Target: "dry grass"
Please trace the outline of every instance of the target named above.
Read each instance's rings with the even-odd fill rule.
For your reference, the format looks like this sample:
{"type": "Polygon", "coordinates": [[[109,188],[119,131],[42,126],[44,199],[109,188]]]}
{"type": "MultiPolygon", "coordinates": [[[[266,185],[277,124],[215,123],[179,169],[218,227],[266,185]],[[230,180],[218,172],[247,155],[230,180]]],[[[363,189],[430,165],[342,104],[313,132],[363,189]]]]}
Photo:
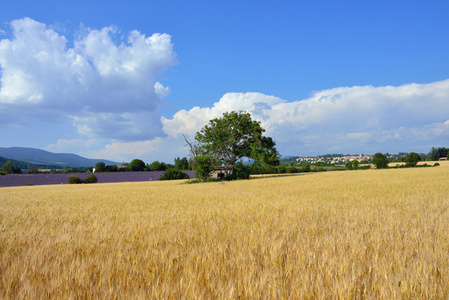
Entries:
{"type": "Polygon", "coordinates": [[[288,298],[297,299],[374,298],[378,299],[407,298],[448,299],[449,295],[449,168],[442,166],[435,168],[377,170],[334,172],[233,182],[186,185],[178,182],[165,182],[21,187],[0,189],[0,298],[113,298],[288,298]]]}

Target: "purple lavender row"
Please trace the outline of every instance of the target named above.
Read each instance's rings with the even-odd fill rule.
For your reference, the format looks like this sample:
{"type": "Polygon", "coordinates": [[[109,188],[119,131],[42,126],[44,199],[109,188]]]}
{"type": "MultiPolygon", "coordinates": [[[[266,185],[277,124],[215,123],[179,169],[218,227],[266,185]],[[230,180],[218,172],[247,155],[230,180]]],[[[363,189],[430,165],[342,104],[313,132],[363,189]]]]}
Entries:
{"type": "MultiPolygon", "coordinates": [[[[76,176],[83,179],[92,174],[93,173],[59,173],[57,174],[9,174],[0,176],[0,187],[16,186],[39,185],[67,184],[68,178],[72,176],[76,176]]],[[[162,171],[155,171],[153,172],[124,172],[102,173],[94,173],[98,180],[98,183],[123,182],[153,181],[157,181],[165,173],[162,171]]],[[[195,178],[195,171],[182,171],[187,174],[192,178],[195,178]]]]}

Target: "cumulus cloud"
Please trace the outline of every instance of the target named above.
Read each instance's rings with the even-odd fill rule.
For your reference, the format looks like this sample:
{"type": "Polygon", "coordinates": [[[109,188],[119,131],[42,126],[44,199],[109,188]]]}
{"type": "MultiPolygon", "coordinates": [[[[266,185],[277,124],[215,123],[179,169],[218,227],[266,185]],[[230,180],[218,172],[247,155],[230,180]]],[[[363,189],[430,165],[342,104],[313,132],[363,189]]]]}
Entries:
{"type": "Polygon", "coordinates": [[[449,134],[449,100],[449,80],[426,84],[408,84],[396,87],[392,86],[378,87],[366,86],[343,87],[315,92],[307,99],[289,102],[276,97],[257,93],[230,93],[225,95],[211,107],[195,107],[189,110],[182,110],[176,113],[172,119],[162,118],[163,129],[170,137],[176,137],[183,133],[192,136],[207,123],[209,119],[221,116],[225,111],[242,110],[252,113],[253,118],[261,122],[263,127],[267,130],[266,134],[274,138],[280,151],[285,154],[302,155],[335,152],[343,152],[347,153],[380,151],[384,148],[395,150],[399,147],[407,147],[397,151],[409,151],[413,145],[422,145],[426,140],[431,145],[446,140],[449,134]]]}
{"type": "Polygon", "coordinates": [[[197,131],[207,124],[210,119],[221,117],[224,112],[235,111],[246,111],[251,113],[257,120],[261,120],[268,123],[274,106],[287,102],[286,101],[274,96],[265,95],[261,93],[252,92],[250,93],[227,93],[217,102],[210,108],[201,108],[197,106],[189,110],[182,110],[176,113],[173,117],[173,119],[168,119],[162,116],[163,129],[165,133],[172,137],[175,137],[184,134],[193,136],[197,131]]]}
{"type": "MultiPolygon", "coordinates": [[[[160,147],[163,146],[163,140],[159,137],[152,140],[131,142],[122,142],[114,141],[101,149],[97,150],[88,150],[80,151],[80,155],[87,157],[102,158],[111,160],[116,161],[130,161],[135,158],[145,159],[146,162],[151,162],[150,158],[153,153],[161,151],[160,147]]],[[[173,161],[173,158],[169,159],[173,161]]]]}
{"type": "Polygon", "coordinates": [[[16,128],[30,126],[40,122],[69,125],[77,129],[78,136],[68,133],[61,139],[48,146],[46,150],[73,152],[86,156],[116,160],[127,160],[137,157],[145,158],[148,162],[157,159],[169,162],[175,157],[188,155],[181,134],[187,134],[190,138],[213,118],[219,117],[225,112],[242,110],[249,112],[267,130],[266,135],[273,137],[280,152],[286,155],[313,155],[327,153],[373,153],[379,151],[419,151],[418,146],[426,153],[433,145],[445,145],[449,137],[449,80],[422,84],[413,83],[399,86],[364,86],[340,87],[314,92],[306,99],[294,101],[255,92],[247,93],[228,93],[209,107],[194,107],[179,111],[170,118],[161,117],[159,110],[170,90],[159,81],[166,69],[177,63],[170,36],[166,34],[154,34],[147,36],[137,31],[130,32],[123,42],[117,42],[117,28],[106,27],[99,30],[83,28],[72,44],[67,38],[48,26],[28,18],[11,21],[12,34],[0,31],[0,125],[4,128],[16,128]]]}
{"type": "Polygon", "coordinates": [[[165,87],[156,79],[169,67],[177,62],[170,36],[166,34],[154,34],[148,37],[136,30],[129,33],[127,43],[116,44],[113,39],[116,28],[108,27],[98,30],[86,29],[74,42],[73,48],[69,48],[67,39],[45,25],[29,18],[12,21],[12,38],[0,40],[0,115],[21,111],[13,122],[25,124],[27,119],[36,117],[49,120],[70,120],[80,133],[93,137],[115,138],[121,140],[142,140],[162,135],[159,108],[162,104],[162,99],[171,91],[165,87]]]}
{"type": "MultiPolygon", "coordinates": [[[[259,93],[227,93],[210,107],[194,107],[189,110],[180,110],[170,118],[162,118],[163,130],[167,136],[145,141],[100,141],[96,139],[84,140],[61,140],[47,149],[51,151],[68,151],[76,149],[78,154],[88,157],[108,159],[118,161],[129,161],[135,158],[140,158],[149,163],[156,159],[173,163],[173,158],[187,156],[188,152],[181,134],[186,134],[190,138],[213,118],[220,117],[224,112],[244,110],[251,113],[254,119],[258,120],[266,130],[266,135],[272,137],[276,141],[278,150],[284,155],[315,155],[329,153],[361,153],[372,154],[379,151],[393,153],[403,151],[428,152],[431,146],[446,144],[449,137],[449,104],[446,100],[449,96],[449,80],[426,84],[411,84],[395,87],[391,86],[383,87],[361,86],[338,88],[315,92],[307,99],[289,102],[280,98],[259,93]]],[[[97,127],[91,124],[85,130],[97,127]]]]}

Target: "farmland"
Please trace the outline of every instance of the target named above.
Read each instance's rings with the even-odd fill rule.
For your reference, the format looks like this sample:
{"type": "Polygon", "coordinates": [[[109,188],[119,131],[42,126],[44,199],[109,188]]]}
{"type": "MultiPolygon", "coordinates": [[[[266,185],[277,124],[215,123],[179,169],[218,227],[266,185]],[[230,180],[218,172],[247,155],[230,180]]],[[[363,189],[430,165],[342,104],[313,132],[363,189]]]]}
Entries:
{"type": "MultiPolygon", "coordinates": [[[[17,186],[35,185],[66,184],[70,176],[76,176],[84,179],[90,175],[93,175],[90,173],[56,173],[54,174],[9,174],[0,176],[0,187],[17,186]]],[[[153,172],[122,172],[100,173],[96,173],[94,174],[98,179],[98,183],[125,182],[148,181],[154,181],[159,179],[164,173],[163,171],[155,171],[153,172]]],[[[183,171],[192,178],[196,177],[194,171],[183,171]]]]}
{"type": "Polygon", "coordinates": [[[441,167],[429,168],[329,172],[253,179],[246,181],[187,184],[183,181],[156,182],[100,183],[92,185],[69,185],[6,187],[0,189],[0,298],[162,298],[289,298],[312,299],[353,298],[424,298],[447,299],[449,295],[449,167],[443,162],[441,167]]]}

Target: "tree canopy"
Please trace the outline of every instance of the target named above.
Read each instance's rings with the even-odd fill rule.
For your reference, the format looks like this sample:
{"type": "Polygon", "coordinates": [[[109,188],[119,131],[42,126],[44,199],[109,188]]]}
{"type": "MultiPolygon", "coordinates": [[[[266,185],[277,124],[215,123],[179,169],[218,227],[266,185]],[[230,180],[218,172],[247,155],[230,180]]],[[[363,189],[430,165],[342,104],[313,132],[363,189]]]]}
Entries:
{"type": "Polygon", "coordinates": [[[429,153],[430,160],[434,161],[438,161],[441,157],[447,157],[449,152],[449,148],[443,147],[432,147],[431,151],[429,153]]]}
{"type": "Polygon", "coordinates": [[[145,163],[141,160],[139,159],[134,159],[129,163],[128,168],[129,171],[144,171],[146,167],[145,163]]]}
{"type": "Polygon", "coordinates": [[[7,174],[20,174],[21,172],[21,171],[20,167],[16,166],[14,166],[12,162],[9,160],[0,168],[0,172],[1,171],[7,174]]]}
{"type": "Polygon", "coordinates": [[[164,171],[170,168],[164,162],[160,162],[156,160],[157,161],[154,161],[146,167],[151,171],[164,171]]]}
{"type": "Polygon", "coordinates": [[[419,161],[421,161],[421,159],[420,155],[414,152],[412,152],[408,154],[405,159],[406,166],[411,167],[416,166],[419,161]]]}
{"type": "MultiPolygon", "coordinates": [[[[229,165],[233,166],[238,160],[245,157],[253,159],[264,164],[273,165],[279,164],[279,154],[275,147],[275,142],[269,137],[262,136],[266,129],[262,128],[260,122],[251,119],[251,114],[242,111],[238,112],[233,111],[224,113],[222,117],[213,119],[196,134],[195,138],[196,144],[194,145],[188,142],[191,148],[191,154],[197,163],[206,162],[208,164],[229,165]]],[[[206,168],[207,172],[211,168],[206,168]]]]}
{"type": "Polygon", "coordinates": [[[279,155],[276,150],[274,141],[269,137],[265,137],[261,134],[266,131],[261,126],[260,122],[251,119],[251,115],[249,113],[233,111],[229,113],[225,112],[222,117],[213,119],[196,134],[195,139],[198,143],[202,153],[212,157],[226,165],[234,165],[236,161],[244,157],[252,158],[267,164],[278,164],[279,159],[279,155]]]}
{"type": "Polygon", "coordinates": [[[95,172],[105,172],[106,170],[106,166],[104,162],[98,162],[95,166],[95,172]]]}
{"type": "Polygon", "coordinates": [[[174,159],[174,168],[178,170],[189,170],[189,162],[187,158],[186,157],[180,158],[178,157],[174,159]]]}
{"type": "Polygon", "coordinates": [[[386,155],[385,155],[381,153],[377,153],[373,155],[372,162],[376,167],[377,169],[388,168],[389,161],[386,155]]]}

